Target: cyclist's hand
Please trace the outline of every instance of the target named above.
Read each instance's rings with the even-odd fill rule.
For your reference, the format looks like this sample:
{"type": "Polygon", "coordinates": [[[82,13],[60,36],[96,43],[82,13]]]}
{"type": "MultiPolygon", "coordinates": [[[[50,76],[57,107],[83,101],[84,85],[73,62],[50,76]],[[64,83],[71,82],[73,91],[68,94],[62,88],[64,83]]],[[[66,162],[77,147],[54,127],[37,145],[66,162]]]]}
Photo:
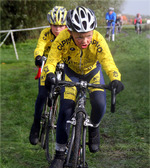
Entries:
{"type": "Polygon", "coordinates": [[[116,94],[117,94],[123,90],[124,88],[124,86],[122,82],[117,80],[113,80],[110,84],[110,88],[111,90],[116,89],[116,94]]]}
{"type": "Polygon", "coordinates": [[[42,56],[38,55],[35,59],[35,65],[37,66],[41,66],[42,64],[42,56]]]}
{"type": "Polygon", "coordinates": [[[106,23],[108,23],[108,20],[106,20],[106,23]]]}
{"type": "Polygon", "coordinates": [[[114,22],[113,18],[112,20],[109,21],[114,22]]]}
{"type": "Polygon", "coordinates": [[[57,81],[56,79],[56,75],[54,73],[51,73],[47,74],[45,82],[45,87],[48,89],[50,89],[52,85],[55,85],[57,81]]]}

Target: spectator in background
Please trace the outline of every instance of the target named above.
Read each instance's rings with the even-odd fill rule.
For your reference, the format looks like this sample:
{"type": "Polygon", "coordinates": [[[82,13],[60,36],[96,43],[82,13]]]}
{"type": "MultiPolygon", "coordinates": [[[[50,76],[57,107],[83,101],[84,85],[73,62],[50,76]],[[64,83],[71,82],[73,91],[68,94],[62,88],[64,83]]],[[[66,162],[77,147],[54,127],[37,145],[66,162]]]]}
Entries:
{"type": "Polygon", "coordinates": [[[141,33],[141,30],[142,18],[140,14],[138,13],[135,18],[134,20],[135,30],[136,32],[137,28],[137,24],[139,24],[140,31],[141,33]]]}
{"type": "Polygon", "coordinates": [[[114,8],[112,7],[111,6],[106,14],[105,18],[106,20],[107,26],[106,37],[105,35],[106,39],[109,35],[109,31],[111,24],[113,26],[112,33],[112,41],[115,41],[115,32],[114,34],[115,29],[116,15],[115,11],[114,13],[114,8]]]}

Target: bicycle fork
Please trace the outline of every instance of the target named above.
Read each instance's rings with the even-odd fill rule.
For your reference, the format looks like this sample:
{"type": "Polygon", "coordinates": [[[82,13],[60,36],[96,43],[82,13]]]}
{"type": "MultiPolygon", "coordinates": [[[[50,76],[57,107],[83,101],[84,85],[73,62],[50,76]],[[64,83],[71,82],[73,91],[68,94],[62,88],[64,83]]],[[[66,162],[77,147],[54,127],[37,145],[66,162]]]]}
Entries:
{"type": "Polygon", "coordinates": [[[81,133],[82,132],[80,136],[81,136],[79,149],[78,152],[78,163],[77,167],[80,168],[88,168],[88,166],[86,162],[85,163],[86,155],[86,135],[87,127],[89,126],[93,126],[90,122],[89,117],[86,112],[85,108],[86,98],[85,90],[82,90],[79,95],[78,98],[75,109],[75,111],[71,120],[68,120],[67,123],[72,125],[72,132],[70,142],[69,141],[68,146],[66,154],[67,154],[65,167],[72,167],[71,162],[70,162],[72,158],[71,159],[74,143],[75,145],[75,137],[77,132],[76,131],[76,127],[78,127],[79,129],[77,122],[79,116],[84,120],[80,120],[82,121],[81,125],[82,129],[81,133]]]}

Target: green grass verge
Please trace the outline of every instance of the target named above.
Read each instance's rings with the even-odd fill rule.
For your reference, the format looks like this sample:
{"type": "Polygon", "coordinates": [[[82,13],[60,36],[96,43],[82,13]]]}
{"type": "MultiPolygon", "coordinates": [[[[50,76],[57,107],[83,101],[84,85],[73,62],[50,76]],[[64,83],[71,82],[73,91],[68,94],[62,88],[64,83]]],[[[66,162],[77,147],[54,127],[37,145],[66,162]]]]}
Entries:
{"type": "MultiPolygon", "coordinates": [[[[115,42],[108,42],[116,63],[122,75],[122,81],[125,86],[125,90],[117,96],[116,113],[112,114],[110,111],[110,92],[107,93],[107,111],[100,125],[101,141],[101,151],[95,154],[90,154],[87,147],[87,161],[90,168],[149,168],[149,53],[150,40],[147,38],[148,30],[137,36],[133,30],[134,29],[123,29],[121,34],[117,35],[115,42]]],[[[38,82],[34,80],[37,70],[34,65],[33,52],[36,46],[37,40],[29,40],[25,43],[17,43],[16,45],[19,56],[19,61],[16,60],[14,50],[12,45],[8,46],[4,45],[0,48],[1,52],[1,109],[1,156],[0,167],[5,168],[48,168],[48,164],[46,160],[44,152],[39,145],[35,146],[30,145],[28,138],[33,119],[34,109],[34,104],[36,99],[38,88],[38,82]]],[[[110,82],[109,81],[108,77],[104,73],[106,83],[110,82]]],[[[90,103],[87,106],[88,111],[90,111],[90,103]]]]}

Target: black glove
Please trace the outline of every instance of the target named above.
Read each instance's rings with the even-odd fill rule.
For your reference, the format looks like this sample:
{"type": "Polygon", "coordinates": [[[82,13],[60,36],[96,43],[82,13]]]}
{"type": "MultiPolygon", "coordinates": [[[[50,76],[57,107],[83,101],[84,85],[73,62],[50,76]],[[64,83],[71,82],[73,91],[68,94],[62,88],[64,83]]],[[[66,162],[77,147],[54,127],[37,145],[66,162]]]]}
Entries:
{"type": "Polygon", "coordinates": [[[110,88],[112,91],[115,87],[116,91],[116,95],[117,94],[124,89],[124,86],[121,81],[115,80],[113,80],[110,84],[110,88]]]}
{"type": "Polygon", "coordinates": [[[114,22],[114,20],[109,20],[112,22],[114,22]]]}
{"type": "Polygon", "coordinates": [[[41,66],[42,64],[42,56],[38,55],[35,59],[35,65],[37,66],[41,66]]]}
{"type": "Polygon", "coordinates": [[[45,86],[49,91],[51,87],[51,86],[56,84],[57,82],[56,75],[54,73],[50,73],[48,74],[47,74],[45,82],[45,86]]]}

